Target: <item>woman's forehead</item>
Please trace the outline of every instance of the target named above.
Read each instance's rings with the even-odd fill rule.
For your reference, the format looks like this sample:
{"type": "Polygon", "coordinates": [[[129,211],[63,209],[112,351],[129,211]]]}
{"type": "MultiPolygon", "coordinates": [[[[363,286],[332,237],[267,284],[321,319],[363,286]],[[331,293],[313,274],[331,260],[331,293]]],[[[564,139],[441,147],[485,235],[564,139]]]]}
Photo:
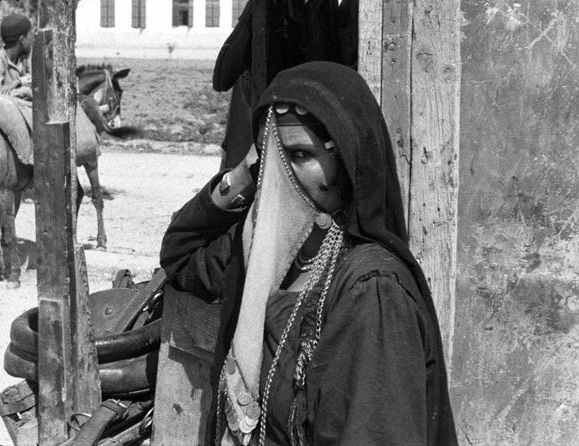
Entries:
{"type": "Polygon", "coordinates": [[[284,145],[315,145],[323,148],[324,142],[314,130],[314,129],[306,125],[300,124],[278,127],[278,133],[284,145]]]}

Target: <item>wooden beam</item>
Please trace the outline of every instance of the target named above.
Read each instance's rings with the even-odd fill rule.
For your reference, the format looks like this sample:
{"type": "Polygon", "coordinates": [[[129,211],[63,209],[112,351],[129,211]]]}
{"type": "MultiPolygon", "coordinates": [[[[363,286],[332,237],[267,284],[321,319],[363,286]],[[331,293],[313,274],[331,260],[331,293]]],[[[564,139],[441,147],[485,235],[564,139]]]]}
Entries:
{"type": "Polygon", "coordinates": [[[58,155],[63,156],[64,151],[56,150],[57,157],[51,156],[52,148],[66,146],[70,151],[69,126],[66,122],[47,124],[53,100],[49,93],[52,82],[52,41],[53,31],[40,31],[36,36],[33,51],[32,69],[34,93],[33,109],[36,213],[36,242],[40,253],[37,271],[37,281],[39,304],[39,348],[38,352],[39,388],[39,445],[59,444],[68,438],[66,420],[72,409],[72,400],[68,397],[72,392],[73,383],[69,317],[67,249],[67,239],[65,230],[66,194],[64,187],[65,167],[58,155]]]}
{"type": "Polygon", "coordinates": [[[441,327],[447,362],[450,366],[454,327],[457,221],[459,129],[460,43],[460,17],[459,0],[416,1],[394,0],[359,0],[359,71],[366,80],[382,108],[397,159],[397,167],[407,219],[410,247],[423,268],[431,289],[441,327]]]}
{"type": "Polygon", "coordinates": [[[153,420],[152,446],[175,445],[200,445],[207,444],[212,432],[208,430],[212,405],[211,368],[219,324],[220,305],[210,304],[188,293],[178,291],[169,286],[165,286],[164,306],[155,398],[155,410],[153,420]]]}
{"type": "MultiPolygon", "coordinates": [[[[51,44],[54,50],[50,49],[51,61],[46,61],[51,73],[45,73],[50,76],[48,85],[51,89],[45,96],[48,118],[55,121],[69,122],[70,128],[70,144],[71,150],[70,163],[71,172],[76,168],[76,118],[76,109],[77,97],[76,57],[74,48],[76,43],[75,15],[77,1],[47,0],[37,1],[37,24],[39,29],[53,30],[51,44]]],[[[72,181],[70,184],[72,197],[76,197],[76,181],[72,181]]],[[[76,233],[76,217],[72,222],[75,235],[76,233]]]]}
{"type": "Polygon", "coordinates": [[[39,334],[38,359],[39,407],[39,445],[56,445],[68,439],[67,420],[72,411],[73,373],[74,366],[71,345],[68,266],[67,261],[67,239],[65,219],[65,171],[63,163],[48,150],[57,147],[69,147],[69,127],[67,122],[44,124],[34,116],[35,169],[36,219],[36,242],[40,253],[37,271],[39,310],[38,330],[39,334]]]}
{"type": "Polygon", "coordinates": [[[459,129],[460,57],[460,0],[415,0],[413,15],[413,37],[411,53],[411,85],[412,91],[411,110],[412,166],[410,185],[409,229],[410,247],[423,267],[432,292],[440,324],[449,368],[451,363],[454,326],[457,256],[457,232],[459,129]]]}
{"type": "Polygon", "coordinates": [[[383,12],[382,0],[359,0],[359,32],[358,71],[363,76],[374,95],[378,103],[382,106],[382,91],[383,87],[382,83],[383,79],[382,72],[382,52],[383,12]]]}
{"type": "Polygon", "coordinates": [[[405,0],[360,0],[359,9],[359,72],[365,79],[381,107],[389,130],[397,162],[397,166],[401,189],[406,223],[408,223],[408,205],[411,157],[410,136],[410,59],[411,35],[410,30],[412,3],[405,0]]]}
{"type": "Polygon", "coordinates": [[[408,226],[409,190],[412,157],[411,150],[410,123],[410,105],[411,101],[410,78],[411,21],[413,3],[406,0],[385,0],[383,4],[383,19],[382,46],[383,50],[382,61],[382,107],[390,134],[397,163],[398,175],[402,192],[402,198],[405,211],[405,218],[408,226]]]}
{"type": "Polygon", "coordinates": [[[76,191],[75,133],[76,79],[74,75],[74,8],[72,3],[53,0],[39,2],[39,25],[44,28],[38,31],[34,44],[32,65],[33,85],[33,108],[36,208],[36,241],[40,255],[37,273],[39,305],[39,348],[38,352],[39,388],[38,400],[39,416],[38,442],[41,446],[61,444],[68,439],[68,419],[73,412],[92,412],[100,402],[100,383],[98,379],[98,365],[88,307],[88,283],[84,253],[76,247],[75,195],[76,191]]]}
{"type": "Polygon", "coordinates": [[[70,311],[72,356],[74,365],[73,382],[74,393],[72,409],[74,413],[91,413],[101,404],[101,390],[98,366],[98,359],[89,304],[89,288],[85,254],[83,248],[75,243],[68,246],[74,247],[73,255],[69,255],[68,265],[70,278],[70,311]]]}

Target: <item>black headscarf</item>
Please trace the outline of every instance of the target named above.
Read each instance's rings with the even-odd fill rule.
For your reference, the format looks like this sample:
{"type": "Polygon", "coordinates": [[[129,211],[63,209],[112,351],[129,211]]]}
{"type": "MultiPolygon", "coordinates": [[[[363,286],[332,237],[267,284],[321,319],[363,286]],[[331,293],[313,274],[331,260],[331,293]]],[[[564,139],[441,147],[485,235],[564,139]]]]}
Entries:
{"type": "Polygon", "coordinates": [[[380,108],[364,79],[354,69],[332,62],[316,61],[303,64],[280,72],[273,80],[262,96],[254,112],[253,123],[255,136],[261,120],[269,105],[278,102],[294,103],[308,110],[325,126],[330,136],[335,142],[353,188],[352,205],[349,212],[346,231],[350,236],[366,241],[379,243],[399,258],[408,266],[435,321],[436,314],[427,282],[421,268],[408,248],[406,227],[395,158],[387,128],[380,108]]]}
{"type": "Polygon", "coordinates": [[[323,124],[336,144],[353,188],[353,201],[348,220],[347,231],[350,235],[366,241],[378,242],[409,263],[415,262],[408,250],[405,241],[407,237],[400,188],[397,175],[395,159],[386,125],[380,108],[363,78],[355,71],[340,64],[319,61],[304,64],[279,72],[262,96],[254,114],[254,129],[256,129],[269,104],[280,102],[294,103],[308,110],[323,124]]]}

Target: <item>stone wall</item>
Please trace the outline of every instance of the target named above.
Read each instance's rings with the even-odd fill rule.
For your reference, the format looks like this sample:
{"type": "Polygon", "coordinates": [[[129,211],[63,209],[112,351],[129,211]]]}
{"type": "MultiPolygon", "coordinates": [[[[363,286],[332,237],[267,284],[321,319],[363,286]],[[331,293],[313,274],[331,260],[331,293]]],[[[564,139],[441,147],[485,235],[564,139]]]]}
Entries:
{"type": "Polygon", "coordinates": [[[459,208],[459,277],[452,377],[452,391],[457,427],[463,445],[575,445],[579,436],[579,239],[577,233],[579,217],[579,69],[579,1],[524,0],[517,2],[502,0],[463,0],[462,7],[464,17],[462,51],[463,74],[461,94],[461,146],[459,208]]]}

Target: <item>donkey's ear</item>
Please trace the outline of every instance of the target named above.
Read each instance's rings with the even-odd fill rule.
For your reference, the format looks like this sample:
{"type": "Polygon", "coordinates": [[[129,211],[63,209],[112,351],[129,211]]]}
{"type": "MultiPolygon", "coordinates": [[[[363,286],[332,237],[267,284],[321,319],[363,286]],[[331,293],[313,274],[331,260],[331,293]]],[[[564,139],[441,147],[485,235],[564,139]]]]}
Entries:
{"type": "Polygon", "coordinates": [[[129,74],[130,70],[129,68],[125,69],[124,69],[117,71],[113,74],[113,78],[116,79],[120,79],[124,78],[129,74]]]}

